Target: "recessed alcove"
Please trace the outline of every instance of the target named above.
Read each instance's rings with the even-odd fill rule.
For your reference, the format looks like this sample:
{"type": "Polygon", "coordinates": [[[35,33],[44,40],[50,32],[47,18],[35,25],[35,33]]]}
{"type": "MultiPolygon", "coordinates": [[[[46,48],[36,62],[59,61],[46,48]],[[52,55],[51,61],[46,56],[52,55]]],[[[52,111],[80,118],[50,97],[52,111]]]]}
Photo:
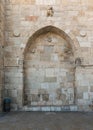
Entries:
{"type": "Polygon", "coordinates": [[[75,82],[74,60],[74,55],[73,50],[71,45],[71,41],[68,41],[69,37],[67,37],[65,33],[64,35],[60,30],[50,26],[42,29],[35,33],[29,40],[26,48],[24,54],[24,105],[28,107],[38,107],[59,106],[57,107],[69,105],[74,105],[75,98],[75,94],[74,90],[75,86],[74,80],[75,82]]]}

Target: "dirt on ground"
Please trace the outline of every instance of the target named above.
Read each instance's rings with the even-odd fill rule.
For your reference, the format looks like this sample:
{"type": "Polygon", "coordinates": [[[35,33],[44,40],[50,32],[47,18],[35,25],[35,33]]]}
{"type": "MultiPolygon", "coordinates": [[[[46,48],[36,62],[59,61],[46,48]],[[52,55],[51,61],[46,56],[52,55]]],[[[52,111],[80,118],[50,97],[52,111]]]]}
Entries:
{"type": "Polygon", "coordinates": [[[0,114],[0,130],[93,130],[93,113],[73,112],[56,112],[58,113],[52,112],[9,112],[11,113],[6,113],[0,114]]]}

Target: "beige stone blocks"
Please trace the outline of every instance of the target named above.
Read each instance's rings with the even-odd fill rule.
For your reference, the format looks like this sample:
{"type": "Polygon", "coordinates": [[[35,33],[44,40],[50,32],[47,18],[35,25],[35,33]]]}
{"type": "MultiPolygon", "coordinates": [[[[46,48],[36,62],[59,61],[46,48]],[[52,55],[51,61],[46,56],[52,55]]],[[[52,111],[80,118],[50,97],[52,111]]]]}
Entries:
{"type": "MultiPolygon", "coordinates": [[[[82,68],[78,68],[76,72],[77,76],[76,74],[77,79],[76,77],[77,81],[76,79],[76,85],[78,86],[77,89],[77,97],[78,105],[82,105],[82,106],[83,107],[83,105],[87,105],[86,106],[87,108],[86,107],[87,111],[89,109],[90,111],[89,104],[91,104],[93,99],[92,84],[93,84],[92,80],[93,76],[92,75],[92,71],[93,71],[91,67],[91,69],[87,68],[86,69],[82,68]]],[[[81,108],[81,109],[85,110],[83,109],[85,108],[81,108]]]]}
{"type": "Polygon", "coordinates": [[[64,105],[73,104],[74,100],[74,88],[73,84],[74,80],[74,71],[72,66],[72,70],[69,66],[69,60],[71,55],[67,56],[67,50],[71,50],[70,46],[68,44],[64,39],[56,34],[51,33],[51,34],[40,35],[34,42],[36,42],[37,46],[33,46],[32,51],[30,46],[29,50],[26,53],[24,65],[25,67],[25,85],[26,85],[24,94],[27,96],[28,104],[33,106],[33,105],[37,106],[38,104],[39,106],[46,105],[64,105]],[[64,57],[63,63],[61,64],[64,64],[64,68],[60,65],[62,61],[60,59],[61,56],[64,57]],[[28,66],[28,62],[30,65],[33,64],[33,66],[28,66]],[[54,65],[52,66],[51,67],[51,62],[54,65]],[[71,86],[69,85],[71,82],[71,86]],[[47,56],[47,61],[46,59],[47,56]],[[32,64],[31,62],[32,60],[32,64]],[[63,83],[63,87],[62,85],[63,83]]]}
{"type": "Polygon", "coordinates": [[[91,0],[37,0],[1,0],[0,3],[0,101],[2,100],[1,95],[8,96],[13,100],[11,105],[13,110],[17,110],[23,107],[23,104],[30,106],[30,110],[40,110],[47,111],[53,110],[58,111],[65,110],[69,110],[73,111],[78,110],[91,110],[89,106],[91,106],[93,99],[93,27],[93,1],[91,0]],[[47,17],[47,9],[52,8],[54,13],[52,17],[47,17]],[[80,58],[81,59],[81,63],[77,65],[75,61],[80,58]],[[31,108],[31,104],[33,106],[41,106],[41,107],[37,108],[31,108]],[[48,105],[53,105],[57,107],[47,107],[48,105]],[[5,91],[1,94],[2,89],[5,91]],[[4,8],[6,13],[4,15],[4,8]],[[4,2],[7,4],[4,6],[4,2]],[[44,105],[46,105],[46,107],[42,107],[44,105]],[[3,70],[3,65],[4,67],[4,73],[3,70]],[[60,105],[61,107],[56,108],[60,105]],[[76,107],[74,103],[76,103],[76,107]]]}
{"type": "Polygon", "coordinates": [[[8,66],[9,67],[14,66],[18,66],[18,59],[12,58],[4,58],[4,66],[8,66]]]}

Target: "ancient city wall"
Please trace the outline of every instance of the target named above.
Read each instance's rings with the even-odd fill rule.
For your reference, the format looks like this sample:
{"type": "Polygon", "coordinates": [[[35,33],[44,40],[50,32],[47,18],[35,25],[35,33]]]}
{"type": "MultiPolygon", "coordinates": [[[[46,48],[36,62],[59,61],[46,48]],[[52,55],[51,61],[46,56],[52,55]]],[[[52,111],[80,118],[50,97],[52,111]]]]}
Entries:
{"type": "MultiPolygon", "coordinates": [[[[12,109],[15,110],[34,110],[34,108],[31,108],[32,102],[35,107],[40,106],[35,110],[50,110],[50,107],[56,106],[60,108],[58,109],[55,107],[51,110],[63,110],[80,111],[82,110],[87,111],[91,111],[93,108],[93,47],[93,27],[92,29],[93,23],[93,4],[92,0],[48,0],[10,0],[6,2],[6,17],[5,21],[6,23],[5,34],[6,40],[4,50],[4,59],[5,75],[4,96],[12,98],[12,109]],[[69,55],[69,49],[65,50],[63,49],[64,54],[61,52],[59,43],[54,41],[58,40],[61,44],[66,43],[72,48],[73,56],[72,58],[66,56],[69,55]],[[38,76],[34,75],[37,74],[37,69],[44,68],[46,64],[50,66],[40,73],[42,75],[43,71],[45,73],[44,76],[45,77],[42,81],[38,79],[39,75],[38,76]],[[54,46],[58,52],[54,52],[54,48],[51,52],[47,48],[50,46],[54,46]],[[54,88],[52,93],[49,87],[53,88],[54,86],[57,91],[54,94],[54,88]],[[31,83],[34,82],[35,90],[34,88],[32,93],[31,83]],[[72,75],[72,69],[67,69],[72,65],[74,68],[74,72],[72,75]],[[49,35],[46,33],[51,33],[51,37],[43,36],[43,34],[49,35]],[[57,100],[56,104],[50,102],[57,98],[59,101],[57,100]],[[57,68],[55,64],[50,64],[52,60],[52,62],[58,62],[57,68]],[[65,40],[59,40],[56,38],[59,36],[64,39],[65,40]],[[37,45],[31,49],[31,43],[37,45]],[[43,60],[37,63],[38,57],[43,60]],[[49,54],[48,56],[45,52],[46,49],[49,54]],[[36,64],[32,67],[30,66],[35,62],[36,64]],[[49,109],[44,108],[40,107],[41,106],[45,106],[49,109]],[[46,39],[42,41],[39,37],[46,39]],[[48,68],[52,68],[47,72],[46,72],[48,68]],[[60,74],[61,72],[61,77],[57,78],[60,74]],[[40,67],[36,67],[39,63],[40,67]],[[55,43],[59,46],[55,46],[54,44],[55,43]],[[62,65],[65,67],[62,70],[62,65]],[[30,68],[29,73],[27,68],[30,68]],[[58,92],[58,99],[56,96],[58,92]],[[37,82],[40,86],[36,85],[37,82]],[[49,102],[45,101],[49,99],[49,102]],[[30,76],[32,76],[30,81],[30,76]],[[45,92],[47,88],[47,93],[45,92]],[[64,82],[62,81],[64,78],[64,82]],[[38,98],[40,99],[38,102],[38,98]],[[28,105],[30,106],[28,109],[28,105]]],[[[63,45],[61,48],[65,48],[63,45]]]]}

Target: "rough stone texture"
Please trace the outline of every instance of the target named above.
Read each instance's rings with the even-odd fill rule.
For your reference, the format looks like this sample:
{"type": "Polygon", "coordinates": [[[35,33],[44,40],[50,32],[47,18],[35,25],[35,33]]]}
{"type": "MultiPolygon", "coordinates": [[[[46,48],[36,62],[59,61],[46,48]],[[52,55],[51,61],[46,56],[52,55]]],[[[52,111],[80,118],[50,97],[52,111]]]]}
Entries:
{"type": "MultiPolygon", "coordinates": [[[[89,111],[93,110],[93,27],[93,1],[91,0],[47,0],[6,0],[5,11],[5,31],[3,28],[0,32],[1,37],[4,38],[1,34],[4,30],[5,34],[4,55],[4,70],[5,74],[4,87],[4,96],[12,98],[12,103],[11,105],[13,110],[24,109],[24,105],[26,105],[25,108],[33,106],[43,105],[52,106],[56,105],[57,106],[61,105],[60,109],[66,106],[76,105],[79,112],[80,111],[89,111]]],[[[1,0],[0,3],[1,8],[0,16],[4,16],[2,2],[5,0],[1,0]]],[[[0,27],[3,27],[4,23],[0,22],[0,27]]],[[[2,65],[2,60],[0,60],[0,68],[2,65]]],[[[2,68],[0,73],[3,74],[2,68]]],[[[3,18],[0,20],[3,21],[3,18]]]]}
{"type": "Polygon", "coordinates": [[[3,0],[0,0],[0,112],[2,109],[2,100],[4,85],[4,80],[3,67],[3,54],[4,40],[4,18],[5,14],[4,16],[5,9],[4,11],[5,7],[4,9],[5,3],[3,0]]]}
{"type": "Polygon", "coordinates": [[[74,60],[71,48],[67,42],[64,39],[57,35],[52,33],[48,33],[46,34],[40,35],[35,41],[34,39],[34,43],[30,43],[33,45],[29,47],[29,48],[25,55],[24,65],[25,71],[24,76],[25,74],[25,89],[25,95],[27,98],[25,102],[29,105],[34,106],[32,105],[38,106],[57,105],[55,106],[68,105],[74,104],[74,87],[73,85],[75,81],[74,70],[74,64],[73,66],[74,60]],[[72,58],[72,62],[71,64],[71,60],[72,58]],[[51,38],[51,42],[50,40],[51,38]],[[68,54],[69,52],[69,56],[68,54]]]}

